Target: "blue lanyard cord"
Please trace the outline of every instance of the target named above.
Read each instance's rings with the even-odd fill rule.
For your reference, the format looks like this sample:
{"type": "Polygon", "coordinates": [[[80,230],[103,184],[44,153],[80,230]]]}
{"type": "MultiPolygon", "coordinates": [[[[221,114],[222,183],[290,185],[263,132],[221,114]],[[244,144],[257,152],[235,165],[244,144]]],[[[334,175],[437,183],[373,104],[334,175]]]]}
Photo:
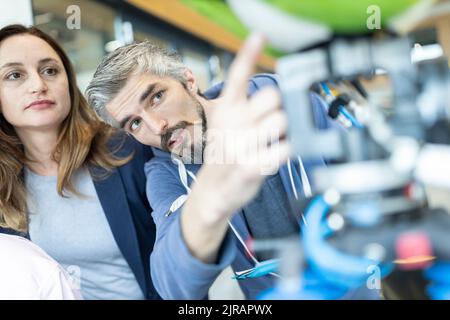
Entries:
{"type": "Polygon", "coordinates": [[[270,274],[276,275],[275,273],[279,268],[280,259],[270,259],[272,260],[267,260],[260,263],[256,266],[253,268],[243,271],[239,272],[235,272],[235,276],[233,276],[233,279],[240,280],[251,278],[255,278],[263,276],[270,274]]]}

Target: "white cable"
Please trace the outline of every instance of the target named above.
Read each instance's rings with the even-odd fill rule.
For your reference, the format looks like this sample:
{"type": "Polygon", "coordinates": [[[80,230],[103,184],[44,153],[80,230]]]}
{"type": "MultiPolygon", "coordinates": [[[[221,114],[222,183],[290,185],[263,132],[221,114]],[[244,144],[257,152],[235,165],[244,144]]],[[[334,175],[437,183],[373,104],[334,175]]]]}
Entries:
{"type": "Polygon", "coordinates": [[[260,263],[253,255],[245,243],[242,238],[238,233],[236,229],[234,227],[230,221],[228,221],[228,223],[236,237],[237,237],[239,241],[242,245],[247,253],[252,259],[255,264],[257,265],[260,263]]]}
{"type": "Polygon", "coordinates": [[[194,173],[193,173],[189,170],[187,170],[188,175],[195,181],[197,181],[196,177],[195,177],[194,173]]]}
{"type": "Polygon", "coordinates": [[[310,183],[307,175],[303,165],[302,159],[298,156],[299,165],[300,169],[301,177],[303,188],[304,193],[306,197],[310,197],[312,196],[312,192],[310,183]]]}
{"type": "Polygon", "coordinates": [[[293,178],[292,170],[291,166],[291,162],[290,159],[287,163],[288,171],[292,189],[296,200],[298,200],[298,196],[297,192],[293,178]]]}
{"type": "Polygon", "coordinates": [[[188,185],[186,169],[183,162],[180,160],[176,158],[173,158],[173,160],[177,163],[178,167],[178,171],[180,179],[188,194],[190,191],[190,189],[188,185]]]}
{"type": "Polygon", "coordinates": [[[177,163],[178,167],[178,171],[180,179],[183,185],[186,190],[187,194],[180,195],[172,204],[169,209],[165,216],[167,217],[169,216],[180,208],[186,201],[190,192],[190,187],[189,189],[187,178],[187,174],[189,174],[193,180],[196,180],[195,175],[191,172],[185,168],[184,163],[178,159],[177,158],[173,158],[173,160],[177,163]]]}
{"type": "Polygon", "coordinates": [[[186,194],[182,194],[184,195],[179,196],[172,204],[166,216],[168,216],[178,210],[186,201],[188,197],[188,195],[186,194]]]}
{"type": "MultiPolygon", "coordinates": [[[[298,196],[294,181],[292,171],[291,165],[291,161],[289,160],[287,164],[288,168],[288,171],[292,189],[296,200],[298,200],[298,196]]],[[[303,213],[301,213],[301,215],[304,225],[307,226],[307,222],[305,218],[303,213]]],[[[304,187],[305,182],[302,177],[302,179],[303,189],[305,193],[305,185],[304,187]]],[[[300,158],[299,157],[300,168],[303,168],[303,166],[300,158]]],[[[307,182],[309,187],[309,181],[306,181],[306,184],[307,182]]],[[[306,193],[305,194],[306,196],[306,193]]]]}

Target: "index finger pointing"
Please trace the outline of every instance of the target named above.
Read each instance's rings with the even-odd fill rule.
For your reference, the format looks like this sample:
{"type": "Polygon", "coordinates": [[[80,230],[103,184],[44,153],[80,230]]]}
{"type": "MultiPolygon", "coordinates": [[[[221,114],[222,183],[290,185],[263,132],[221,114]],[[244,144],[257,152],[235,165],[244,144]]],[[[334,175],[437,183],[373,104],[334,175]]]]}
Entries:
{"type": "Polygon", "coordinates": [[[256,63],[263,48],[264,42],[264,38],[262,34],[257,33],[253,33],[245,42],[243,47],[239,51],[231,66],[224,90],[224,96],[232,100],[241,98],[246,98],[247,94],[247,82],[253,71],[256,63]]]}

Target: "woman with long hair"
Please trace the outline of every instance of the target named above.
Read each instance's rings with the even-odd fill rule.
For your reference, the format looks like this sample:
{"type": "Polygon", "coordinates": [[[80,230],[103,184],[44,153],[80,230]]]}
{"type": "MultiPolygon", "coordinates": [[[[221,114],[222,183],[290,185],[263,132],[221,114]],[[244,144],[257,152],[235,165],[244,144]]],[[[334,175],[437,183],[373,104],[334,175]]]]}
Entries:
{"type": "Polygon", "coordinates": [[[151,217],[151,210],[145,195],[144,163],[152,156],[151,150],[145,148],[130,138],[119,134],[99,120],[91,110],[77,86],[74,70],[62,48],[49,36],[35,27],[26,27],[19,25],[11,25],[0,29],[0,232],[20,234],[28,238],[43,249],[66,269],[79,282],[82,295],[87,299],[145,299],[159,298],[153,287],[150,276],[149,258],[154,242],[155,230],[151,217]]]}

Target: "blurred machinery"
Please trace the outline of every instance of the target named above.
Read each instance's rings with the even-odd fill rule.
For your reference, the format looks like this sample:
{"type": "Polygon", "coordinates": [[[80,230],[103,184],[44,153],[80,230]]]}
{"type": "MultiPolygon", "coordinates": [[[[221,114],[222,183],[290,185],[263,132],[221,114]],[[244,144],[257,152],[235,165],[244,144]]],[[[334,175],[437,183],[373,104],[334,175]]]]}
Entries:
{"type": "MultiPolygon", "coordinates": [[[[426,282],[421,276],[421,271],[437,261],[450,261],[450,217],[446,211],[429,206],[424,185],[450,189],[450,95],[449,63],[445,55],[417,56],[422,48],[413,45],[409,36],[399,33],[433,7],[438,1],[357,1],[331,1],[327,0],[307,1],[296,0],[246,1],[228,0],[230,6],[249,28],[264,31],[272,45],[290,53],[279,59],[277,71],[280,75],[284,106],[290,119],[289,134],[294,149],[303,159],[323,157],[328,161],[328,167],[314,171],[313,183],[316,193],[306,211],[307,226],[303,228],[302,241],[304,259],[327,271],[332,280],[340,277],[348,282],[371,274],[367,268],[371,265],[393,265],[394,270],[384,281],[385,298],[426,298],[425,290],[426,282]],[[333,123],[328,130],[319,130],[314,125],[312,113],[319,103],[333,123]],[[370,29],[370,19],[375,17],[378,9],[382,17],[379,28],[370,29]],[[291,8],[293,13],[288,18],[281,8],[291,8]],[[327,18],[331,11],[334,17],[344,17],[343,21],[327,18]],[[324,224],[331,230],[326,236],[322,231],[324,224]],[[373,90],[378,82],[382,83],[383,90],[373,90]],[[328,9],[322,16],[314,10],[314,5],[318,11],[328,9]],[[310,104],[312,94],[316,103],[310,104]],[[283,31],[283,20],[288,29],[283,31]],[[262,18],[256,11],[266,15],[262,18]]],[[[281,263],[280,269],[293,271],[281,263]]],[[[448,2],[444,4],[450,13],[448,2]]]]}

